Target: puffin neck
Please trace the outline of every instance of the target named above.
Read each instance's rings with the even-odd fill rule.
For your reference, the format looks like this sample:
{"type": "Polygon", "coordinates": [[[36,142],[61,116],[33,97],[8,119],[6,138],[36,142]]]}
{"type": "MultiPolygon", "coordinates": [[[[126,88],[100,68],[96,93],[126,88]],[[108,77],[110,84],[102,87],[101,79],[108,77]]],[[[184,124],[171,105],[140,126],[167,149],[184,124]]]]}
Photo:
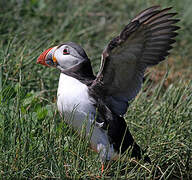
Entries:
{"type": "Polygon", "coordinates": [[[87,85],[89,85],[95,78],[95,77],[92,70],[91,64],[89,59],[86,60],[78,64],[71,68],[64,70],[61,71],[61,73],[63,73],[69,76],[73,77],[77,79],[83,83],[87,85]]]}

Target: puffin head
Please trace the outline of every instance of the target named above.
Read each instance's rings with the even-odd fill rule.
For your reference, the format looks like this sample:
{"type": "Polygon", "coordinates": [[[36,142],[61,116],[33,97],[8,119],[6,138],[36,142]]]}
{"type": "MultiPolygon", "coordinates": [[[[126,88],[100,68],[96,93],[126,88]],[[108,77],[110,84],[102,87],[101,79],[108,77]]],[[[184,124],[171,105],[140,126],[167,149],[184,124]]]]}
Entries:
{"type": "Polygon", "coordinates": [[[58,46],[55,46],[46,50],[38,57],[37,62],[39,64],[41,64],[50,67],[55,67],[61,70],[71,69],[73,67],[85,61],[89,60],[83,48],[75,43],[71,42],[67,42],[58,46]]]}

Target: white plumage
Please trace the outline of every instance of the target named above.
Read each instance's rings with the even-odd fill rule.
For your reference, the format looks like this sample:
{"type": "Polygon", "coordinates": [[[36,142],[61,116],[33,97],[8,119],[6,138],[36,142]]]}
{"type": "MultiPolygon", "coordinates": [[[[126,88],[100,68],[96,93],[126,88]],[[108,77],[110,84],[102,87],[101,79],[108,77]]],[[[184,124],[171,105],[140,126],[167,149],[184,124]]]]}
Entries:
{"type": "MultiPolygon", "coordinates": [[[[62,73],[60,75],[58,90],[57,95],[57,104],[59,112],[60,112],[68,124],[70,124],[76,129],[80,132],[83,124],[85,123],[86,127],[86,134],[88,135],[90,131],[92,123],[94,123],[95,119],[96,110],[93,104],[95,103],[93,98],[92,100],[88,94],[88,87],[84,84],[82,83],[78,80],[62,73]]],[[[94,124],[91,139],[91,145],[94,150],[101,153],[100,154],[102,160],[106,159],[110,160],[114,156],[116,155],[114,151],[113,145],[110,145],[108,137],[106,131],[99,128],[95,125],[94,124]]]]}

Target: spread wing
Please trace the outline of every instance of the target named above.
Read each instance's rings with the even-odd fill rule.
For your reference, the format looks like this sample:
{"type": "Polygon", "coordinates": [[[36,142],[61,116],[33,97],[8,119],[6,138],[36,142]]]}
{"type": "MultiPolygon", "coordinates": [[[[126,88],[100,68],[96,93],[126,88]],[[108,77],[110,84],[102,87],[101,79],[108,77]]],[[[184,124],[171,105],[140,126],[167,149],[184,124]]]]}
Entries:
{"type": "Polygon", "coordinates": [[[171,13],[168,11],[172,8],[167,8],[160,11],[159,6],[154,6],[143,11],[134,18],[123,30],[119,35],[110,41],[110,42],[104,50],[102,56],[102,60],[100,70],[95,81],[93,82],[92,87],[93,90],[100,94],[102,94],[105,101],[109,108],[118,115],[122,115],[126,113],[128,105],[128,101],[133,100],[141,88],[142,83],[145,69],[149,66],[155,65],[164,60],[169,53],[167,52],[173,47],[170,45],[176,41],[173,39],[177,34],[175,31],[180,28],[174,25],[180,20],[171,18],[177,13],[171,13]]]}

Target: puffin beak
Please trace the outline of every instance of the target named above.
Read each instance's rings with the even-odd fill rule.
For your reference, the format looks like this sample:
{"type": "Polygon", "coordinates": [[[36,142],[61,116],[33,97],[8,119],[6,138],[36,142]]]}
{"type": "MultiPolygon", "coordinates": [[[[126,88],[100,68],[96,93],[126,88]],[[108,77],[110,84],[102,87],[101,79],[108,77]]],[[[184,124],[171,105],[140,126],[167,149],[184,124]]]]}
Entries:
{"type": "MultiPolygon", "coordinates": [[[[49,52],[50,52],[50,53],[54,54],[55,49],[56,51],[57,46],[53,47],[52,47],[46,50],[42,53],[40,55],[38,58],[36,63],[39,64],[41,64],[45,66],[49,66],[49,67],[51,66],[47,64],[45,60],[46,60],[46,57],[49,52]],[[52,52],[49,51],[54,51],[52,52]]],[[[54,55],[52,57],[53,62],[56,63],[57,63],[57,61],[54,55]]]]}

